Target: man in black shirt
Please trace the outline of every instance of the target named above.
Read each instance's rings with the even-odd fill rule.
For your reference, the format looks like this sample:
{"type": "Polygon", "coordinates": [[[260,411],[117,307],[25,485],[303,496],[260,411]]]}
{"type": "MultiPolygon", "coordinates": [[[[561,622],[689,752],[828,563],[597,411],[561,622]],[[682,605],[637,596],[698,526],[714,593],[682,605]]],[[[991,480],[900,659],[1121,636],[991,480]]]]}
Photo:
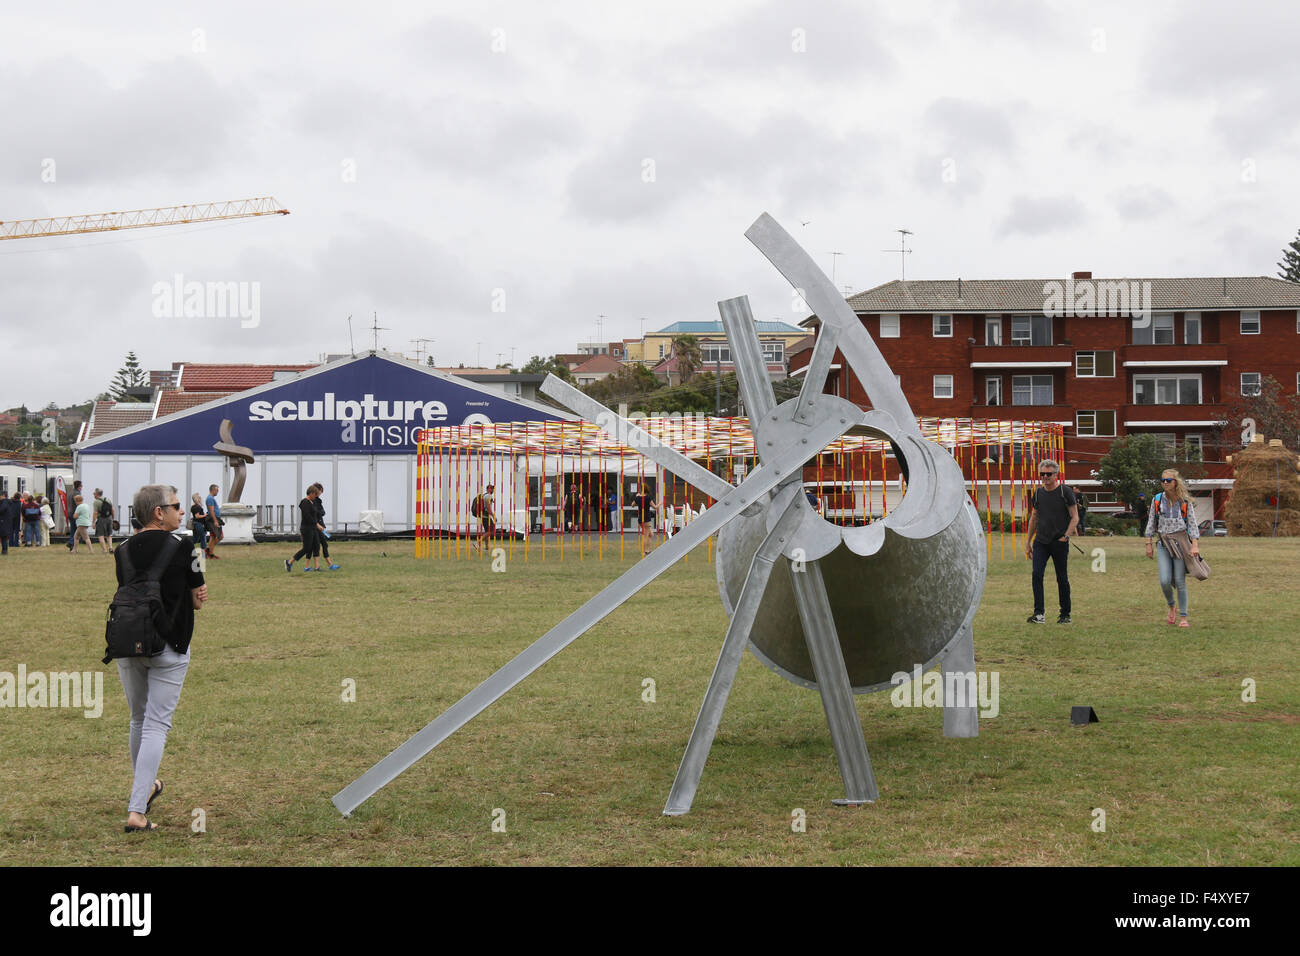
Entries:
{"type": "MultiPolygon", "coordinates": [[[[156,776],[188,666],[195,610],[202,606],[207,596],[207,589],[195,555],[186,547],[177,548],[159,583],[164,616],[171,624],[166,646],[158,656],[119,658],[116,662],[130,712],[130,754],[134,771],[125,832],[153,831],[159,828],[144,816],[164,787],[156,776]]],[[[124,557],[128,558],[138,575],[143,575],[157,557],[169,537],[177,531],[182,521],[181,506],[174,487],[163,485],[145,485],[134,496],[133,513],[142,523],[141,530],[116,549],[116,572],[119,586],[125,584],[124,557]]]]}
{"type": "Polygon", "coordinates": [[[1047,459],[1040,462],[1038,470],[1041,486],[1030,499],[1031,510],[1026,536],[1025,556],[1033,558],[1032,582],[1035,612],[1028,618],[1028,623],[1045,623],[1044,574],[1048,558],[1052,560],[1056,573],[1060,611],[1057,623],[1070,623],[1071,597],[1068,575],[1069,539],[1078,525],[1077,501],[1072,490],[1059,482],[1058,466],[1055,461],[1047,459]]]}

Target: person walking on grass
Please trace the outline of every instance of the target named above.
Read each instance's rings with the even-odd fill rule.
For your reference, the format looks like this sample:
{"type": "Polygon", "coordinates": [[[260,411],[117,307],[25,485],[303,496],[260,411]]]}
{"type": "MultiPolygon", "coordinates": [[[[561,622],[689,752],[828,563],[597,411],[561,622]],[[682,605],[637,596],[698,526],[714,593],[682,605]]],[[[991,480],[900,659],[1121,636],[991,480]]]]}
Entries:
{"type": "Polygon", "coordinates": [[[319,530],[315,541],[320,553],[324,557],[328,570],[337,570],[341,567],[331,561],[328,544],[329,537],[325,529],[325,508],[323,502],[324,489],[322,484],[318,482],[314,484],[317,494],[315,501],[317,515],[317,523],[319,530]]]}
{"type": "Polygon", "coordinates": [[[477,496],[471,503],[471,515],[479,520],[481,530],[474,548],[481,551],[486,545],[490,538],[494,537],[496,532],[496,524],[493,511],[495,484],[488,483],[484,492],[477,496]]]}
{"type": "Polygon", "coordinates": [[[89,551],[93,554],[93,546],[90,536],[90,528],[93,520],[90,505],[84,501],[82,496],[78,494],[73,498],[74,505],[73,520],[75,524],[75,530],[73,538],[72,553],[76,553],[77,545],[82,542],[86,544],[89,551]]]}
{"type": "Polygon", "coordinates": [[[1146,543],[1146,558],[1156,558],[1160,585],[1168,607],[1166,623],[1189,628],[1185,562],[1181,556],[1185,547],[1192,556],[1199,556],[1199,532],[1194,506],[1180,473],[1174,469],[1166,469],[1162,474],[1161,481],[1163,490],[1154,497],[1145,531],[1146,543]],[[1152,549],[1154,536],[1160,537],[1152,549]],[[1187,538],[1186,542],[1179,540],[1184,533],[1187,538]],[[1175,588],[1177,595],[1177,612],[1175,608],[1175,588]]]}
{"type": "Polygon", "coordinates": [[[219,486],[213,483],[209,488],[209,493],[205,501],[207,511],[208,529],[208,543],[206,553],[207,557],[214,560],[220,558],[216,553],[216,547],[223,537],[219,503],[216,498],[219,486]]]}
{"type": "MultiPolygon", "coordinates": [[[[157,777],[165,744],[189,664],[195,611],[203,606],[208,592],[194,552],[189,547],[175,547],[159,582],[162,615],[170,625],[166,645],[158,656],[117,658],[118,674],[127,699],[130,714],[129,747],[133,773],[125,832],[152,832],[159,828],[146,817],[157,797],[163,792],[163,784],[157,777]]],[[[143,526],[116,549],[115,560],[118,586],[128,583],[129,573],[144,574],[158,558],[182,523],[182,507],[175,488],[167,485],[144,485],[133,498],[133,514],[143,526]]]]}
{"type": "Polygon", "coordinates": [[[1078,509],[1073,490],[1059,482],[1059,470],[1056,462],[1046,458],[1038,464],[1040,484],[1029,501],[1031,510],[1026,535],[1025,555],[1032,558],[1032,581],[1034,611],[1027,621],[1032,624],[1045,624],[1044,575],[1048,558],[1052,560],[1056,574],[1060,612],[1057,623],[1066,624],[1071,622],[1071,592],[1068,578],[1069,538],[1078,526],[1078,509]]]}
{"type": "Polygon", "coordinates": [[[114,509],[110,500],[106,497],[101,489],[95,489],[93,511],[95,532],[104,554],[112,553],[113,548],[112,544],[114,513],[114,509]]]}
{"type": "Polygon", "coordinates": [[[299,502],[300,516],[300,534],[302,546],[290,559],[286,559],[284,563],[286,572],[291,572],[293,564],[302,557],[313,564],[304,567],[304,572],[320,571],[319,560],[319,549],[317,545],[317,536],[324,530],[318,521],[315,501],[318,496],[317,486],[313,484],[307,488],[304,499],[299,502]]]}

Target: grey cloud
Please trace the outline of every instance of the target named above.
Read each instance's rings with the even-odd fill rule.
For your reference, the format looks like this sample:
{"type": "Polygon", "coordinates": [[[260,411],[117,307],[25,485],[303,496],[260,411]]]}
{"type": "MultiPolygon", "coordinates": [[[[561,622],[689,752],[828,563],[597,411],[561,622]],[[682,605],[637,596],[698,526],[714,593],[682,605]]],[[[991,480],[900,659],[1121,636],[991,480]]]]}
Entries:
{"type": "Polygon", "coordinates": [[[1292,141],[1300,134],[1300,57],[1296,56],[1295,39],[1300,33],[1300,6],[1255,0],[1243,0],[1230,6],[1205,2],[1182,3],[1173,8],[1174,15],[1157,33],[1150,50],[1144,55],[1146,88],[1160,95],[1206,103],[1213,106],[1211,123],[1229,154],[1254,157],[1262,149],[1292,141]]]}
{"type": "Polygon", "coordinates": [[[1016,196],[1012,199],[1010,210],[998,227],[998,236],[1021,234],[1028,236],[1037,236],[1079,224],[1085,219],[1085,210],[1083,204],[1073,196],[1039,197],[1016,196]]]}
{"type": "Polygon", "coordinates": [[[0,175],[40,184],[41,161],[49,156],[57,163],[57,182],[67,185],[192,177],[223,165],[243,123],[250,123],[251,109],[246,90],[221,85],[194,59],[150,63],[127,85],[115,89],[100,72],[72,59],[48,60],[29,72],[7,71],[0,77],[0,115],[7,117],[6,146],[0,159],[0,175]]]}
{"type": "Polygon", "coordinates": [[[690,43],[655,51],[655,69],[670,72],[680,69],[702,73],[737,72],[754,79],[775,76],[841,82],[855,77],[892,75],[897,69],[897,60],[887,40],[892,26],[881,12],[885,5],[832,1],[811,6],[796,7],[783,2],[771,2],[704,33],[690,43]]]}
{"type": "Polygon", "coordinates": [[[1112,201],[1118,214],[1126,221],[1145,220],[1155,218],[1174,208],[1176,204],[1172,196],[1159,187],[1148,185],[1133,185],[1113,194],[1112,201]]]}
{"type": "Polygon", "coordinates": [[[782,203],[792,207],[808,206],[834,196],[843,201],[881,189],[869,157],[881,140],[874,134],[858,132],[841,139],[793,114],[769,114],[754,131],[741,130],[726,119],[704,111],[689,102],[675,101],[652,105],[612,146],[578,164],[570,175],[568,193],[572,209],[589,220],[619,221],[663,214],[680,202],[730,190],[752,194],[762,208],[782,203]]]}
{"type": "Polygon", "coordinates": [[[516,99],[499,100],[449,94],[417,100],[363,87],[339,84],[307,94],[297,103],[287,121],[293,126],[322,140],[334,141],[340,151],[362,151],[371,155],[389,157],[397,155],[430,168],[487,179],[500,171],[531,163],[579,140],[578,120],[554,109],[516,99]]]}
{"type": "Polygon", "coordinates": [[[984,170],[1004,166],[1019,154],[1019,136],[1009,117],[1013,112],[1025,110],[1025,104],[1019,101],[997,106],[950,97],[942,97],[930,103],[921,114],[921,125],[927,149],[914,165],[914,182],[927,190],[943,194],[961,202],[983,191],[988,178],[984,170]]]}

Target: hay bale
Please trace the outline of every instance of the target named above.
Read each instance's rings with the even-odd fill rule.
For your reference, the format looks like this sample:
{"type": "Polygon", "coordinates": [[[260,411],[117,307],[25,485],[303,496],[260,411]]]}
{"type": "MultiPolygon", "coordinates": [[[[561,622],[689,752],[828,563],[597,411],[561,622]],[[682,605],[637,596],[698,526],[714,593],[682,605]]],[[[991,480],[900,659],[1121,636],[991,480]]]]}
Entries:
{"type": "Polygon", "coordinates": [[[1297,456],[1276,440],[1267,443],[1257,434],[1253,442],[1229,459],[1234,466],[1235,476],[1234,487],[1225,508],[1224,517],[1230,536],[1300,536],[1300,475],[1297,471],[1297,456]]]}

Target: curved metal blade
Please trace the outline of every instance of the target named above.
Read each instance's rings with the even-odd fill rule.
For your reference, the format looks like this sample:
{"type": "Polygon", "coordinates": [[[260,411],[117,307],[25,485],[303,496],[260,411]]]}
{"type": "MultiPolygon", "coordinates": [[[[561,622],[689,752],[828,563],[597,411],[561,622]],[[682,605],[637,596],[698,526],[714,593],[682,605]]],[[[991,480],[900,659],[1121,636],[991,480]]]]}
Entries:
{"type": "Polygon", "coordinates": [[[874,407],[886,411],[894,417],[903,431],[921,437],[915,416],[888,364],[856,315],[828,278],[799,244],[770,215],[763,213],[744,234],[801,294],[804,300],[822,323],[822,332],[818,335],[813,357],[800,394],[800,410],[823,391],[831,357],[837,346],[868,393],[874,407]],[[822,339],[829,326],[836,331],[823,346],[822,339]]]}

